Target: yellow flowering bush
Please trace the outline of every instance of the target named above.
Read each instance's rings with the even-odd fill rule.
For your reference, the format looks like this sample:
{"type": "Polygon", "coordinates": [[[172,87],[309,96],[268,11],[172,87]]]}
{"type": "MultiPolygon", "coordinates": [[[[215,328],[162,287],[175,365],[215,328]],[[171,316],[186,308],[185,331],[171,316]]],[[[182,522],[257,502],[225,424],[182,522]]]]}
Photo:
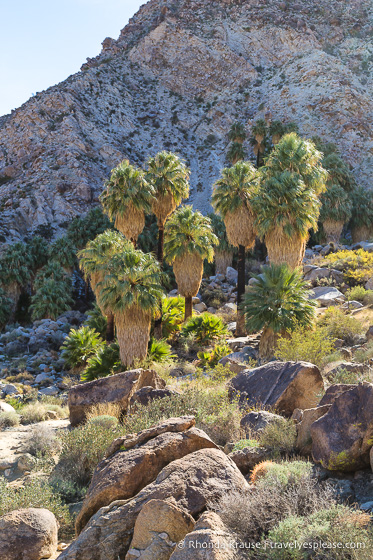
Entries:
{"type": "Polygon", "coordinates": [[[358,251],[346,250],[339,251],[329,255],[323,260],[321,264],[338,270],[344,273],[345,281],[351,284],[362,284],[368,281],[373,275],[373,253],[371,253],[362,249],[356,250],[358,251]]]}

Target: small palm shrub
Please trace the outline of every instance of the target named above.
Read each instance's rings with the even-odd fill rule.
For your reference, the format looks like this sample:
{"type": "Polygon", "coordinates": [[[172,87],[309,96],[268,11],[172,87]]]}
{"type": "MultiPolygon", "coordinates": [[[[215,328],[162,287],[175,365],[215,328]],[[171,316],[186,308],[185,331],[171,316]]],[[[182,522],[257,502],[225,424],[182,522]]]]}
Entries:
{"type": "Polygon", "coordinates": [[[61,348],[62,350],[61,356],[64,360],[67,366],[72,369],[81,367],[86,365],[89,358],[93,355],[97,354],[104,345],[104,343],[97,332],[87,326],[82,326],[79,330],[71,329],[69,334],[65,339],[61,348]]]}
{"type": "Polygon", "coordinates": [[[68,532],[71,520],[67,506],[63,504],[58,494],[55,493],[49,484],[39,480],[28,481],[22,486],[18,488],[8,485],[6,481],[1,476],[0,481],[0,516],[17,509],[26,508],[45,508],[51,511],[56,517],[60,525],[60,535],[62,536],[68,532]]]}
{"type": "Polygon", "coordinates": [[[81,376],[81,380],[85,382],[92,381],[101,377],[105,377],[120,370],[125,369],[121,364],[119,352],[119,346],[116,342],[110,345],[104,345],[99,348],[96,354],[91,355],[87,360],[87,364],[81,376]]]}
{"type": "Polygon", "coordinates": [[[20,424],[20,418],[18,414],[14,411],[10,411],[8,412],[0,412],[0,431],[6,428],[17,426],[20,424]]]}
{"type": "Polygon", "coordinates": [[[30,310],[32,313],[32,319],[37,320],[47,318],[54,320],[60,315],[71,308],[74,302],[71,296],[71,289],[69,284],[65,281],[59,282],[52,279],[49,279],[44,281],[42,285],[37,289],[36,293],[32,296],[30,310]]]}
{"type": "Polygon", "coordinates": [[[162,299],[162,333],[164,338],[168,339],[177,332],[179,332],[184,321],[184,314],[185,308],[184,299],[181,295],[176,297],[166,297],[162,299]]]}
{"type": "Polygon", "coordinates": [[[157,340],[151,339],[149,345],[148,354],[146,360],[146,362],[150,364],[153,363],[162,363],[171,361],[175,356],[172,352],[171,346],[164,340],[157,340]]]}
{"type": "Polygon", "coordinates": [[[212,367],[216,366],[221,359],[229,354],[230,354],[231,350],[229,346],[225,344],[215,344],[214,348],[210,350],[206,351],[202,351],[198,353],[198,358],[200,361],[202,366],[208,366],[212,367]]]}
{"type": "Polygon", "coordinates": [[[313,330],[305,327],[298,327],[292,331],[288,331],[284,336],[280,336],[277,340],[277,346],[275,354],[276,358],[283,361],[304,361],[312,363],[321,368],[326,364],[330,355],[335,351],[334,344],[335,338],[331,335],[326,327],[316,326],[313,330]]]}
{"type": "Polygon", "coordinates": [[[284,454],[294,454],[297,435],[296,427],[293,421],[288,419],[282,418],[284,419],[269,423],[263,430],[262,430],[258,439],[261,446],[268,448],[274,457],[284,454]]]}
{"type": "Polygon", "coordinates": [[[193,334],[196,340],[202,344],[205,344],[214,340],[222,338],[229,334],[226,326],[221,318],[215,315],[208,313],[204,313],[197,316],[192,316],[183,327],[181,333],[183,337],[193,334]]]}
{"type": "Polygon", "coordinates": [[[331,306],[326,311],[324,315],[320,318],[319,323],[320,326],[325,327],[327,333],[330,337],[342,339],[348,344],[354,344],[354,340],[356,336],[363,334],[364,330],[364,326],[354,317],[345,313],[344,311],[339,308],[331,306]]]}
{"type": "Polygon", "coordinates": [[[86,321],[85,321],[84,325],[97,332],[101,337],[103,341],[106,335],[107,323],[107,319],[102,313],[100,309],[97,304],[94,304],[93,308],[88,312],[88,316],[86,321]]]}

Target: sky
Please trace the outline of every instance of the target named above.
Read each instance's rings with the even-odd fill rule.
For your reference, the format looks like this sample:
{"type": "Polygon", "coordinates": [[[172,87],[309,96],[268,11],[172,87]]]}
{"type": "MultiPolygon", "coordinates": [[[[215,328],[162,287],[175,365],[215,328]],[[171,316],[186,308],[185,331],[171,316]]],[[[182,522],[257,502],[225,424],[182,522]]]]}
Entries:
{"type": "Polygon", "coordinates": [[[6,114],[26,101],[34,94],[56,84],[79,70],[88,57],[92,58],[100,53],[102,41],[107,37],[118,38],[120,31],[146,0],[0,0],[0,15],[2,23],[0,37],[0,116],[6,114]]]}

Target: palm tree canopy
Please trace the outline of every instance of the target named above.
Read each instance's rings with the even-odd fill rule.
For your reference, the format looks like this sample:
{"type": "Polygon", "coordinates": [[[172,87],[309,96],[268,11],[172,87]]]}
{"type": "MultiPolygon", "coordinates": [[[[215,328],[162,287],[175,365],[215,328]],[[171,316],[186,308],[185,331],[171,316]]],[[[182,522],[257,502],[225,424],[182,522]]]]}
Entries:
{"type": "Polygon", "coordinates": [[[49,247],[48,253],[50,259],[56,260],[65,268],[74,268],[77,263],[77,259],[76,254],[77,250],[75,246],[72,242],[67,236],[63,236],[52,243],[49,247]]]}
{"type": "Polygon", "coordinates": [[[119,232],[112,230],[108,230],[99,235],[93,240],[88,242],[86,248],[82,250],[78,253],[79,260],[86,277],[90,277],[92,274],[96,274],[107,270],[111,260],[115,255],[120,253],[125,250],[132,248],[132,244],[119,232]]]}
{"type": "Polygon", "coordinates": [[[101,202],[104,210],[110,219],[114,219],[118,216],[125,216],[128,210],[132,207],[139,211],[143,211],[148,214],[151,210],[151,204],[154,197],[154,188],[146,181],[144,171],[130,164],[128,160],[123,160],[112,172],[110,178],[107,182],[104,190],[100,197],[101,202]]]}
{"type": "Polygon", "coordinates": [[[14,283],[18,284],[21,287],[25,286],[29,281],[31,277],[31,269],[33,265],[33,260],[31,252],[27,246],[27,245],[21,242],[17,242],[8,246],[3,253],[0,259],[0,282],[5,286],[14,283]]]}
{"type": "Polygon", "coordinates": [[[245,295],[243,307],[247,328],[256,332],[264,328],[270,328],[276,333],[288,330],[293,330],[297,325],[308,326],[312,324],[315,314],[316,303],[309,299],[307,285],[303,280],[301,272],[297,270],[292,270],[284,265],[272,265],[263,268],[261,274],[255,276],[256,282],[250,287],[245,295]]]}
{"type": "Polygon", "coordinates": [[[354,189],[351,196],[353,205],[352,212],[351,227],[356,228],[363,226],[370,228],[373,227],[373,197],[371,191],[359,186],[354,189]]]}
{"type": "Polygon", "coordinates": [[[159,310],[164,292],[161,282],[162,273],[159,264],[151,254],[146,254],[129,246],[120,253],[114,256],[111,261],[108,273],[98,285],[100,293],[100,299],[105,307],[110,308],[114,314],[122,314],[134,306],[146,313],[152,313],[159,310]]]}
{"type": "Polygon", "coordinates": [[[344,160],[336,153],[332,153],[323,157],[322,163],[323,167],[328,171],[329,181],[334,184],[338,184],[346,191],[350,192],[353,188],[355,184],[354,178],[348,166],[344,160]]]}
{"type": "Polygon", "coordinates": [[[245,157],[245,151],[241,143],[237,142],[233,142],[230,146],[227,152],[227,159],[234,164],[238,161],[243,160],[245,157]]]}
{"type": "Polygon", "coordinates": [[[257,194],[252,200],[253,211],[256,216],[256,227],[259,235],[263,237],[275,228],[280,227],[284,233],[289,238],[296,234],[306,237],[310,228],[315,228],[317,231],[317,223],[319,215],[321,203],[317,195],[312,189],[308,189],[300,176],[296,173],[287,171],[283,171],[275,176],[262,180],[260,188],[257,194]]]}
{"type": "Polygon", "coordinates": [[[265,166],[262,171],[263,175],[264,183],[270,178],[287,171],[298,174],[303,181],[307,188],[311,188],[319,195],[325,190],[328,174],[322,165],[323,154],[317,150],[315,146],[311,141],[302,139],[294,132],[283,136],[279,142],[274,148],[265,162],[265,166]]]}
{"type": "Polygon", "coordinates": [[[240,122],[236,122],[234,123],[233,123],[228,134],[228,138],[231,142],[238,143],[243,143],[247,136],[246,130],[244,124],[240,122]]]}
{"type": "Polygon", "coordinates": [[[220,179],[215,183],[212,198],[212,204],[217,213],[224,219],[227,213],[232,213],[244,206],[249,207],[252,199],[257,191],[259,183],[259,173],[249,162],[239,161],[233,166],[222,170],[220,179]]]}
{"type": "Polygon", "coordinates": [[[202,215],[199,211],[193,212],[192,207],[188,205],[181,208],[174,213],[166,225],[165,232],[165,254],[167,262],[171,265],[176,258],[180,258],[188,254],[198,256],[202,259],[207,259],[209,263],[213,261],[214,253],[213,245],[218,245],[218,238],[213,232],[210,218],[202,215]]]}
{"type": "Polygon", "coordinates": [[[219,243],[217,249],[221,251],[232,251],[232,248],[228,241],[226,229],[225,224],[222,217],[215,213],[211,213],[207,215],[210,219],[214,234],[217,236],[219,243]]]}
{"type": "Polygon", "coordinates": [[[65,271],[59,262],[52,260],[39,270],[36,275],[34,284],[34,288],[37,292],[48,280],[53,280],[53,282],[60,284],[65,283],[70,289],[71,285],[71,280],[67,275],[65,271]]]}
{"type": "Polygon", "coordinates": [[[146,178],[147,182],[153,186],[156,198],[165,196],[171,194],[177,206],[181,204],[182,200],[189,197],[189,179],[190,171],[182,160],[175,153],[163,151],[148,159],[147,164],[147,169],[146,178]]]}
{"type": "Polygon", "coordinates": [[[263,119],[258,119],[255,123],[252,128],[252,134],[256,139],[257,137],[257,141],[260,141],[260,138],[264,139],[267,135],[268,129],[266,121],[263,119]]]}
{"type": "Polygon", "coordinates": [[[352,213],[352,202],[348,193],[338,184],[328,184],[327,190],[322,194],[321,199],[322,205],[320,213],[320,221],[323,222],[329,220],[346,223],[350,220],[352,213]]]}

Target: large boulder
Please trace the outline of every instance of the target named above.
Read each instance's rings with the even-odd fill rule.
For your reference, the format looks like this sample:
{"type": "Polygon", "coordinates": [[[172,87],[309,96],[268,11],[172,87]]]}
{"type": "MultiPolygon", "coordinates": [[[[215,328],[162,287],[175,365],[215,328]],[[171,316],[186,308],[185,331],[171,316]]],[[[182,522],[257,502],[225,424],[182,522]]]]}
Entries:
{"type": "Polygon", "coordinates": [[[155,389],[152,387],[144,387],[139,390],[135,392],[131,398],[130,402],[131,410],[134,405],[138,404],[143,406],[147,406],[151,401],[160,399],[180,394],[175,391],[168,388],[159,389],[155,389]]]}
{"type": "Polygon", "coordinates": [[[369,453],[373,443],[373,384],[367,383],[362,383],[352,389],[341,394],[337,397],[327,413],[312,424],[311,429],[313,459],[327,469],[350,472],[369,467],[370,463],[369,453]]]}
{"type": "Polygon", "coordinates": [[[58,525],[55,516],[49,510],[45,509],[30,508],[16,510],[6,514],[0,518],[0,556],[1,560],[39,560],[49,558],[56,553],[57,549],[58,533],[58,525]]]}
{"type": "Polygon", "coordinates": [[[158,500],[150,500],[143,507],[136,520],[131,547],[124,560],[147,560],[151,559],[158,560],[169,560],[170,557],[177,543],[183,539],[187,534],[193,531],[195,523],[193,518],[184,510],[178,507],[170,501],[158,500]]]}
{"type": "Polygon", "coordinates": [[[327,286],[325,287],[316,287],[310,291],[310,299],[315,300],[323,307],[327,307],[341,303],[344,303],[346,299],[344,295],[338,289],[334,287],[327,286]]]}
{"type": "Polygon", "coordinates": [[[186,536],[182,542],[180,542],[170,558],[170,560],[238,560],[238,556],[236,551],[237,539],[225,525],[219,516],[214,512],[209,511],[202,514],[195,526],[194,530],[186,536]]]}
{"type": "Polygon", "coordinates": [[[95,471],[81,510],[76,521],[76,530],[78,535],[89,520],[101,507],[106,506],[116,500],[128,499],[134,496],[148,484],[154,481],[159,473],[167,464],[188,454],[204,448],[218,448],[205,433],[195,427],[190,427],[185,431],[165,432],[147,441],[141,445],[128,450],[125,446],[114,454],[100,462],[95,471]]]}
{"type": "Polygon", "coordinates": [[[70,414],[70,422],[73,427],[84,422],[87,413],[94,405],[108,403],[118,404],[124,412],[128,408],[131,397],[143,387],[150,386],[156,389],[163,389],[165,386],[165,381],[158,376],[153,370],[137,369],[98,379],[91,382],[80,384],[70,389],[68,397],[68,403],[70,414]]]}
{"type": "Polygon", "coordinates": [[[251,472],[256,465],[267,459],[269,454],[267,449],[262,447],[247,447],[241,450],[234,451],[227,456],[236,464],[236,465],[240,471],[245,476],[251,472]]]}
{"type": "Polygon", "coordinates": [[[338,270],[327,268],[322,268],[315,266],[309,265],[306,267],[304,267],[304,279],[309,282],[314,286],[316,286],[319,280],[324,278],[333,280],[338,285],[343,284],[344,280],[344,274],[338,270]]]}
{"type": "Polygon", "coordinates": [[[244,406],[272,406],[279,412],[290,417],[296,408],[305,409],[314,407],[318,400],[317,396],[324,388],[323,379],[317,366],[307,362],[271,362],[254,369],[245,371],[239,374],[230,381],[229,388],[231,397],[239,396],[240,404],[244,406]]]}
{"type": "Polygon", "coordinates": [[[343,393],[352,389],[356,386],[352,384],[333,384],[328,388],[317,406],[321,407],[325,405],[332,405],[336,399],[343,393]]]}
{"type": "Polygon", "coordinates": [[[240,422],[240,426],[245,433],[247,438],[258,435],[266,426],[274,422],[277,422],[283,420],[282,416],[265,411],[251,411],[242,418],[240,422]]]}
{"type": "Polygon", "coordinates": [[[0,401],[0,413],[5,412],[9,413],[10,412],[16,412],[13,406],[8,403],[4,401],[0,401]]]}
{"type": "Polygon", "coordinates": [[[196,517],[205,510],[207,502],[219,500],[222,495],[235,489],[244,491],[248,488],[248,484],[236,466],[220,449],[203,449],[190,454],[167,465],[159,474],[156,480],[144,488],[133,499],[122,501],[117,501],[101,509],[93,516],[85,529],[73,543],[60,555],[59,560],[117,560],[124,557],[130,548],[135,522],[141,510],[145,504],[154,499],[167,500],[174,498],[179,508],[186,510],[191,516],[196,517]]]}
{"type": "Polygon", "coordinates": [[[302,411],[301,421],[297,425],[297,434],[296,447],[301,455],[307,456],[311,455],[312,448],[311,425],[329,411],[331,405],[325,404],[327,405],[320,406],[302,411]]]}

